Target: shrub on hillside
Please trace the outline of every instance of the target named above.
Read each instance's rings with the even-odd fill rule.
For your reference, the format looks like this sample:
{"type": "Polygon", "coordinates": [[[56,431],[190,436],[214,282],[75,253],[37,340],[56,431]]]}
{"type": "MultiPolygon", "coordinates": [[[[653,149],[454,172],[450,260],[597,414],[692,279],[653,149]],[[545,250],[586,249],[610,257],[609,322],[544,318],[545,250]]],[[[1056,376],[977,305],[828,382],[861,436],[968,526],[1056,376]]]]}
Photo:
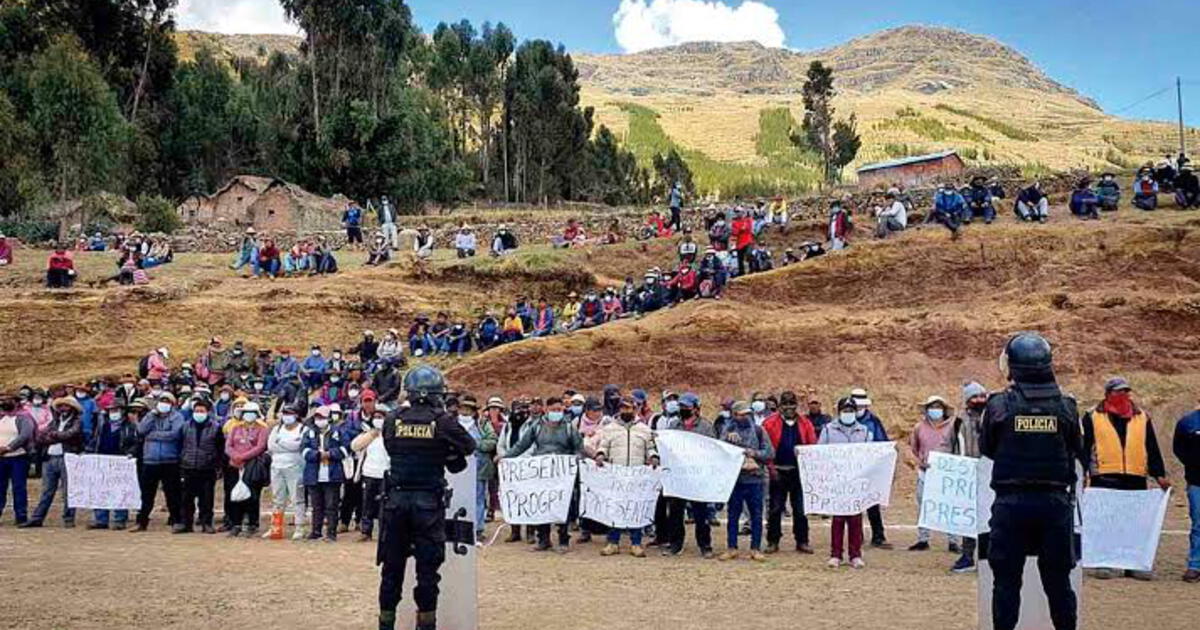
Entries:
{"type": "Polygon", "coordinates": [[[138,218],[136,227],[140,231],[149,233],[158,232],[170,234],[181,227],[181,222],[173,205],[166,199],[158,195],[142,195],[137,198],[138,218]]]}

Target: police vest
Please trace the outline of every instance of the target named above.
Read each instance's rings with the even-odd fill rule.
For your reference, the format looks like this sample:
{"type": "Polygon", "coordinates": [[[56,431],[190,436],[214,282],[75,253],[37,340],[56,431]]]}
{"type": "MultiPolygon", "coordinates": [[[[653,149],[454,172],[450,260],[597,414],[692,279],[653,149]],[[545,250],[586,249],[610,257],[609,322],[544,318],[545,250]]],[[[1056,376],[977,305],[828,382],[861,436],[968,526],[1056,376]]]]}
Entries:
{"type": "Polygon", "coordinates": [[[1038,393],[1037,397],[1028,397],[1015,388],[992,395],[986,413],[999,415],[992,484],[994,488],[1051,488],[1066,489],[1074,486],[1077,477],[1069,438],[1072,424],[1079,425],[1074,400],[1061,394],[1056,387],[1038,393]]]}
{"type": "Polygon", "coordinates": [[[439,436],[438,421],[441,412],[425,405],[418,405],[401,411],[386,422],[383,433],[384,445],[389,456],[389,487],[407,490],[440,490],[445,488],[445,466],[447,451],[444,440],[439,436]]]}
{"type": "Polygon", "coordinates": [[[1092,422],[1095,444],[1093,454],[1091,475],[1117,474],[1146,476],[1148,472],[1148,458],[1146,446],[1148,419],[1144,412],[1138,411],[1128,422],[1126,426],[1124,446],[1110,416],[1098,408],[1092,412],[1092,422]]]}

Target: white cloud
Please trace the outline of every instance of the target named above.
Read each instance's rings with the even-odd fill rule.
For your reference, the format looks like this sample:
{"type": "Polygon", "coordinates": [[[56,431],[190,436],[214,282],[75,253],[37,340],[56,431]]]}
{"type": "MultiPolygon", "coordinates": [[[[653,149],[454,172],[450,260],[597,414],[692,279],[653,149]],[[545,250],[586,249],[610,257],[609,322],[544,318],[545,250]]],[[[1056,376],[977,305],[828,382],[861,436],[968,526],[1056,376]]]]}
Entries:
{"type": "Polygon", "coordinates": [[[198,30],[223,33],[270,34],[298,34],[299,28],[285,19],[283,10],[278,0],[180,0],[176,9],[176,21],[178,30],[198,30]]]}
{"type": "Polygon", "coordinates": [[[785,35],[778,21],[778,12],[766,4],[753,0],[745,0],[735,7],[720,0],[622,0],[613,18],[616,41],[626,53],[696,41],[755,41],[769,47],[784,47],[785,35]]]}

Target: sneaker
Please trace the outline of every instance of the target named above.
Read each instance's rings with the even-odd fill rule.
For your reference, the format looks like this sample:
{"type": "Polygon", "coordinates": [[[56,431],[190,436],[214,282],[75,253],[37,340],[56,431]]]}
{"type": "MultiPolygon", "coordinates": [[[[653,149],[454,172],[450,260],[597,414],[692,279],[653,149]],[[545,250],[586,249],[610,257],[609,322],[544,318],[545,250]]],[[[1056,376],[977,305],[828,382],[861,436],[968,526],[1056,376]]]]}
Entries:
{"type": "Polygon", "coordinates": [[[959,554],[962,552],[961,547],[958,543],[949,543],[948,547],[948,551],[951,553],[959,554]]]}
{"type": "Polygon", "coordinates": [[[71,529],[75,528],[75,521],[73,520],[64,520],[63,524],[63,528],[67,529],[71,529]]]}
{"type": "Polygon", "coordinates": [[[877,539],[872,539],[871,544],[872,547],[885,550],[890,550],[894,548],[894,545],[893,545],[885,539],[881,538],[875,538],[877,539]]]}
{"type": "Polygon", "coordinates": [[[919,541],[908,547],[908,551],[926,551],[930,549],[929,542],[919,541]]]}
{"type": "Polygon", "coordinates": [[[1200,583],[1200,570],[1194,569],[1188,569],[1182,576],[1181,580],[1187,583],[1200,583]]]}
{"type": "Polygon", "coordinates": [[[356,542],[363,543],[369,542],[373,539],[372,534],[368,533],[361,533],[356,542]]]}
{"type": "Polygon", "coordinates": [[[215,528],[211,525],[203,525],[201,529],[202,533],[207,534],[215,534],[216,532],[215,528]]]}
{"type": "Polygon", "coordinates": [[[547,551],[551,549],[551,545],[549,543],[545,543],[539,542],[529,551],[536,552],[542,552],[547,551]]]}
{"type": "Polygon", "coordinates": [[[322,539],[322,535],[319,531],[315,531],[307,534],[306,540],[314,541],[322,539]]]}
{"type": "Polygon", "coordinates": [[[1129,570],[1125,572],[1125,576],[1140,581],[1155,581],[1155,575],[1153,571],[1141,571],[1129,570]]]}
{"type": "Polygon", "coordinates": [[[104,530],[109,529],[109,525],[106,523],[97,523],[93,522],[88,525],[86,529],[89,530],[104,530]]]}
{"type": "Polygon", "coordinates": [[[250,526],[245,529],[244,532],[247,537],[251,537],[259,532],[259,528],[256,526],[250,526]]]}
{"type": "Polygon", "coordinates": [[[337,536],[336,532],[333,533],[331,533],[324,537],[324,542],[329,543],[337,543],[337,536]]]}
{"type": "Polygon", "coordinates": [[[176,524],[172,526],[171,531],[172,534],[181,534],[186,533],[187,529],[183,524],[176,524]]]}
{"type": "Polygon", "coordinates": [[[620,551],[617,545],[609,543],[601,550],[600,555],[606,557],[617,555],[616,554],[620,551]]]}
{"type": "Polygon", "coordinates": [[[40,520],[27,520],[27,521],[16,526],[19,529],[24,529],[39,528],[43,527],[43,522],[40,520]]]}
{"type": "Polygon", "coordinates": [[[767,560],[766,555],[762,551],[756,550],[752,550],[750,556],[750,560],[757,562],[763,562],[767,560]]]}
{"type": "Polygon", "coordinates": [[[779,549],[778,543],[768,543],[764,551],[765,554],[773,554],[778,553],[779,549]]]}
{"type": "Polygon", "coordinates": [[[796,552],[800,554],[809,555],[814,554],[814,549],[810,545],[805,543],[806,544],[798,544],[796,547],[796,552]]]}
{"type": "Polygon", "coordinates": [[[644,549],[641,545],[632,545],[630,549],[630,556],[637,558],[646,558],[646,553],[644,549]]]}
{"type": "Polygon", "coordinates": [[[303,540],[306,536],[306,535],[302,529],[296,529],[291,537],[292,540],[295,541],[303,540]]]}
{"type": "Polygon", "coordinates": [[[726,561],[737,560],[739,557],[739,551],[732,549],[724,552],[717,558],[721,561],[726,561]]]}
{"type": "Polygon", "coordinates": [[[241,533],[240,527],[232,527],[227,531],[226,536],[233,538],[239,537],[241,533]]]}
{"type": "Polygon", "coordinates": [[[951,573],[961,574],[975,572],[976,570],[976,566],[974,560],[968,557],[960,557],[956,562],[951,569],[951,573]]]}
{"type": "Polygon", "coordinates": [[[706,549],[701,551],[701,557],[706,560],[713,559],[715,556],[714,552],[710,549],[706,549]]]}
{"type": "Polygon", "coordinates": [[[516,530],[512,530],[508,538],[503,542],[508,543],[520,542],[522,539],[521,535],[516,530]]]}
{"type": "Polygon", "coordinates": [[[840,567],[842,563],[841,558],[830,558],[825,565],[829,568],[836,569],[840,567]]]}
{"type": "Polygon", "coordinates": [[[852,558],[850,561],[850,565],[855,569],[861,569],[866,567],[865,562],[862,558],[858,557],[859,558],[852,558]]]}
{"type": "Polygon", "coordinates": [[[1093,571],[1091,575],[1094,578],[1104,580],[1113,579],[1121,576],[1121,571],[1115,569],[1099,568],[1093,571]]]}

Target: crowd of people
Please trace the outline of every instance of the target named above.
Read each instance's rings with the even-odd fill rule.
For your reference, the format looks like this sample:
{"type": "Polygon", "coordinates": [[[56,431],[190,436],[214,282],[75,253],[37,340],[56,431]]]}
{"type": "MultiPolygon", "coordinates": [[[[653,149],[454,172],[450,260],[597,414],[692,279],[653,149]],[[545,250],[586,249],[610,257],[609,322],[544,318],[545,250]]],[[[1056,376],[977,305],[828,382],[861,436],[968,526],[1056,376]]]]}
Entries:
{"type": "MultiPolygon", "coordinates": [[[[227,352],[216,338],[196,361],[172,365],[167,349],[159,349],[138,364],[140,374],[46,389],[28,386],[0,398],[0,515],[10,500],[18,528],[44,527],[57,497],[65,503],[69,480],[62,456],[68,453],[119,455],[136,459],[143,501],[135,516],[121,510],[94,510],[88,529],[126,529],[146,531],[161,490],[167,509],[167,524],[173,534],[224,532],[230,536],[286,537],[285,513],[291,512],[291,538],[336,541],[339,533],[357,531],[359,541],[371,540],[376,527],[381,480],[389,462],[379,434],[383,421],[406,404],[397,363],[386,360],[369,370],[335,355],[326,361],[316,349],[301,362],[285,353],[273,361],[271,382],[256,370],[250,379],[240,378],[241,366],[263,364],[238,345],[227,352]],[[31,471],[41,477],[42,492],[30,514],[25,487],[31,471]],[[269,527],[261,527],[261,493],[270,488],[269,527]],[[218,481],[222,482],[223,519],[214,517],[218,481]]],[[[662,497],[650,528],[621,532],[577,516],[577,489],[568,523],[560,524],[552,541],[551,526],[512,527],[506,542],[528,541],[537,550],[571,551],[572,530],[579,532],[578,545],[603,537],[602,556],[618,554],[623,535],[630,538],[629,554],[644,558],[647,547],[658,547],[663,555],[679,555],[686,546],[685,522],[693,524],[695,551],[706,558],[737,559],[748,535],[746,556],[757,561],[782,550],[784,514],[791,513],[790,541],[799,555],[814,554],[795,446],[890,441],[886,423],[876,414],[866,389],[849,389],[826,414],[822,396],[810,391],[754,392],[743,398],[705,402],[692,392],[628,390],[610,384],[594,394],[571,390],[540,397],[518,396],[510,401],[459,392],[444,402],[478,443],[475,524],[479,539],[499,511],[497,465],[501,459],[531,455],[573,455],[603,464],[658,465],[656,435],[673,430],[697,433],[744,448],[747,460],[724,506],[662,497]],[[719,512],[725,511],[724,549],[717,557],[713,535],[719,512]]],[[[1149,413],[1135,400],[1129,381],[1117,377],[1105,383],[1104,397],[1081,418],[1089,486],[1129,491],[1171,486],[1149,413]]],[[[919,472],[915,499],[920,506],[931,452],[980,457],[982,419],[989,393],[974,382],[964,386],[959,407],[933,394],[911,413],[912,429],[904,445],[919,472]]],[[[865,567],[865,546],[891,549],[881,509],[877,505],[858,515],[832,518],[828,566],[865,567]]],[[[1186,582],[1200,582],[1200,410],[1178,420],[1172,450],[1184,467],[1193,524],[1186,582]]],[[[975,540],[948,538],[947,549],[957,555],[952,572],[974,571],[975,540]]],[[[1095,577],[1151,579],[1153,574],[1101,569],[1095,577]]],[[[931,550],[931,533],[920,529],[909,551],[931,550]]],[[[65,506],[60,516],[65,527],[74,527],[78,512],[65,506]]]]}

